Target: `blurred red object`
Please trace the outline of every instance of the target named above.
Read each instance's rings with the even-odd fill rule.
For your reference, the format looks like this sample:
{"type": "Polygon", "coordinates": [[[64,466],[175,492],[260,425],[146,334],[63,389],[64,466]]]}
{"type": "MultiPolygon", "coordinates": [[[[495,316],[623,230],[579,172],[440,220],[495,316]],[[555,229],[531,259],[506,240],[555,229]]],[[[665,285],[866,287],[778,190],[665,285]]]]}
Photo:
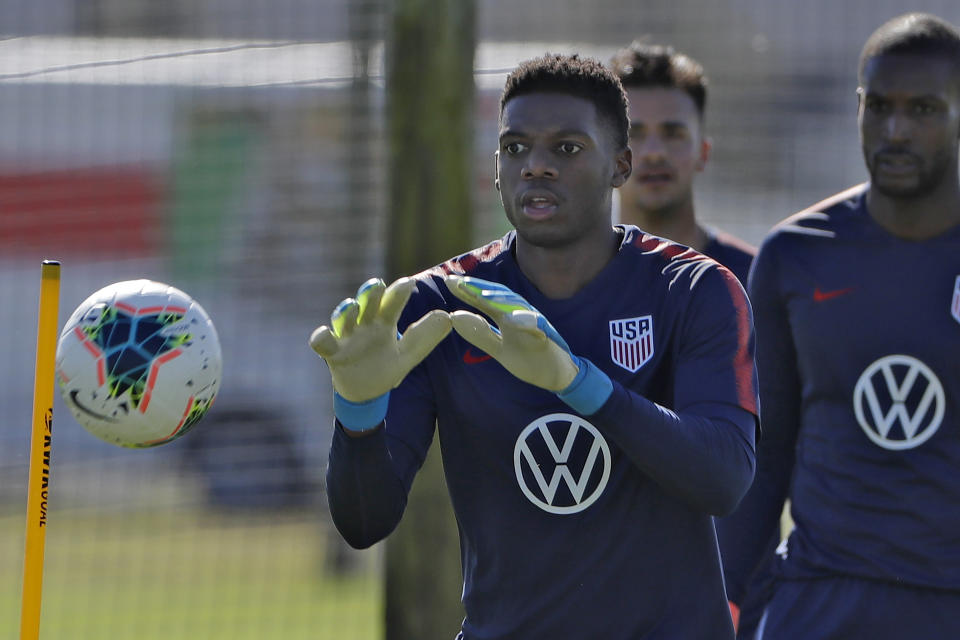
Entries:
{"type": "Polygon", "coordinates": [[[126,167],[87,168],[16,175],[0,175],[0,250],[5,255],[39,253],[60,256],[94,258],[112,258],[126,256],[147,256],[156,254],[163,243],[161,212],[162,189],[157,175],[145,169],[126,167]]]}

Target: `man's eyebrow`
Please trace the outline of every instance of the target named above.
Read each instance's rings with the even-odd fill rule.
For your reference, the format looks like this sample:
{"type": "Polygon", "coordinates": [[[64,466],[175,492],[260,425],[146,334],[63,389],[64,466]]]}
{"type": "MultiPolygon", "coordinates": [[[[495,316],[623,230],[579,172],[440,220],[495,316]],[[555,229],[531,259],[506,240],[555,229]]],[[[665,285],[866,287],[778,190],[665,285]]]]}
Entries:
{"type": "Polygon", "coordinates": [[[912,96],[908,100],[915,101],[934,101],[947,102],[950,100],[942,94],[934,93],[929,93],[912,96]]]}
{"type": "MultiPolygon", "coordinates": [[[[908,100],[913,101],[933,100],[940,101],[948,101],[943,94],[935,93],[925,93],[921,94],[911,95],[907,97],[908,100]]],[[[895,94],[873,91],[865,91],[860,94],[865,98],[888,99],[895,94]]]]}
{"type": "Polygon", "coordinates": [[[631,120],[629,124],[630,128],[663,126],[676,127],[689,128],[687,122],[680,120],[668,120],[657,122],[651,122],[644,120],[631,120]]]}

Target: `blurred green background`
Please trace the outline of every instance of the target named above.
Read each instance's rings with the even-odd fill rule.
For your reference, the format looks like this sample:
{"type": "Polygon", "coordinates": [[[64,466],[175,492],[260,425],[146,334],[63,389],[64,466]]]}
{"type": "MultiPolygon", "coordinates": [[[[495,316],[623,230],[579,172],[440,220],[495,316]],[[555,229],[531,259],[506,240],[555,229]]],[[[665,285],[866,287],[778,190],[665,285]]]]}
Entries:
{"type": "MultiPolygon", "coordinates": [[[[331,560],[325,553],[323,535],[301,517],[255,517],[149,508],[145,503],[144,509],[110,513],[60,510],[52,512],[46,545],[41,637],[98,640],[108,637],[153,640],[176,638],[202,638],[208,640],[283,638],[317,639],[373,638],[382,636],[382,588],[375,566],[365,566],[345,574],[331,570],[331,560]]],[[[0,620],[4,620],[4,637],[13,638],[20,612],[20,583],[11,578],[22,575],[22,545],[14,533],[23,529],[23,518],[8,516],[0,519],[4,542],[0,563],[0,620]]]]}

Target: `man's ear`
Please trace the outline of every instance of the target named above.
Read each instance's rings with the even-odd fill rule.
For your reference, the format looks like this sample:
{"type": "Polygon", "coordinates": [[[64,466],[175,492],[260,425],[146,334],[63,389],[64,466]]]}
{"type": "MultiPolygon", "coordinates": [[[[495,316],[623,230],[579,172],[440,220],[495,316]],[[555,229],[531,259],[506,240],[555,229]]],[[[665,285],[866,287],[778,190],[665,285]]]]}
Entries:
{"type": "Polygon", "coordinates": [[[632,150],[627,146],[617,153],[615,165],[615,170],[611,182],[611,187],[618,188],[626,182],[632,173],[632,150]]]}
{"type": "Polygon", "coordinates": [[[712,149],[712,142],[710,138],[704,137],[701,141],[696,166],[696,171],[703,171],[706,165],[709,160],[712,149]]]}
{"type": "Polygon", "coordinates": [[[499,150],[494,153],[495,167],[495,178],[494,185],[497,191],[500,192],[499,169],[499,150]]]}

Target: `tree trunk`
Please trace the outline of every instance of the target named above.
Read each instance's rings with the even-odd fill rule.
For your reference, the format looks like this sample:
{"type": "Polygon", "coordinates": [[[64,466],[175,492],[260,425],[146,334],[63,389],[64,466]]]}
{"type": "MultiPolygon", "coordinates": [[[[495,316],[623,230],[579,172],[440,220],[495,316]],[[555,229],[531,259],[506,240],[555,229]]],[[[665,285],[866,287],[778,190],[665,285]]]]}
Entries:
{"type": "MultiPolygon", "coordinates": [[[[386,51],[390,199],[388,220],[386,268],[390,278],[416,273],[470,248],[473,118],[473,59],[475,44],[475,13],[473,0],[393,0],[388,18],[389,35],[386,51]]],[[[436,441],[414,484],[402,523],[386,542],[386,640],[440,640],[455,637],[464,614],[460,600],[462,588],[458,538],[436,441]]]]}

